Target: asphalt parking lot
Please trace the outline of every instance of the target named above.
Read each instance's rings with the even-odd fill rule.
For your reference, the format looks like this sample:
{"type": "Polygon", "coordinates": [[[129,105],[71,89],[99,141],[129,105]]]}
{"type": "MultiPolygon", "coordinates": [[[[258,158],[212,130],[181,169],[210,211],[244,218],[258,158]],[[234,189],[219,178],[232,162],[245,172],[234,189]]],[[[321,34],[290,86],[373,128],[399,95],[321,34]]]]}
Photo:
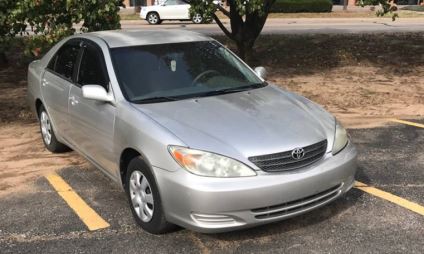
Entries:
{"type": "MultiPolygon", "coordinates": [[[[424,253],[424,128],[423,121],[415,121],[416,126],[394,122],[385,127],[348,130],[359,151],[359,171],[356,180],[369,186],[361,189],[355,188],[336,202],[304,215],[284,221],[251,229],[221,234],[206,235],[183,229],[165,235],[155,236],[146,233],[135,225],[124,194],[119,187],[92,166],[86,170],[76,167],[66,167],[56,172],[74,191],[106,224],[102,224],[104,228],[89,230],[88,226],[66,202],[45,176],[37,180],[35,191],[0,199],[0,253],[157,253],[356,253],[424,253]]],[[[97,218],[87,218],[94,221],[94,225],[97,218]]]]}

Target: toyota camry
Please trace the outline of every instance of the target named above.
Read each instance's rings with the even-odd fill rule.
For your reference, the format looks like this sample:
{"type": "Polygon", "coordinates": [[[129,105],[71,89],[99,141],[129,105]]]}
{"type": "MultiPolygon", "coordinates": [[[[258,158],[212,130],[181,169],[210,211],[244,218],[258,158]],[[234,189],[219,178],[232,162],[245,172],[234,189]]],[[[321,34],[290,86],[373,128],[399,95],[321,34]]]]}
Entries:
{"type": "Polygon", "coordinates": [[[229,231],[283,220],[315,209],[333,201],[351,189],[356,171],[356,150],[342,125],[319,105],[301,96],[267,82],[265,68],[251,68],[228,49],[214,39],[194,32],[171,30],[152,30],[148,31],[105,31],[74,35],[61,41],[40,59],[29,64],[28,81],[28,103],[39,118],[41,137],[47,149],[53,153],[75,150],[119,184],[125,191],[136,222],[146,231],[158,234],[172,230],[175,225],[206,233],[229,231]]]}

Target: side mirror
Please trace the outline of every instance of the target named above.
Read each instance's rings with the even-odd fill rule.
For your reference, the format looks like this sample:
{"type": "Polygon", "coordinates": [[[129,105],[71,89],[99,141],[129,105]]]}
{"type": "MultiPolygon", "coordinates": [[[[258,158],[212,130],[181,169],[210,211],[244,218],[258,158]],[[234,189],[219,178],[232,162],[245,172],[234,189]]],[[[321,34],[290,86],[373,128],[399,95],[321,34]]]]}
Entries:
{"type": "Polygon", "coordinates": [[[114,99],[112,94],[107,92],[105,88],[99,85],[83,85],[82,88],[83,97],[87,99],[96,100],[98,101],[109,102],[113,101],[114,99]]]}
{"type": "Polygon", "coordinates": [[[265,68],[260,66],[261,67],[256,67],[254,70],[257,75],[264,80],[266,80],[267,76],[267,72],[265,68]]]}

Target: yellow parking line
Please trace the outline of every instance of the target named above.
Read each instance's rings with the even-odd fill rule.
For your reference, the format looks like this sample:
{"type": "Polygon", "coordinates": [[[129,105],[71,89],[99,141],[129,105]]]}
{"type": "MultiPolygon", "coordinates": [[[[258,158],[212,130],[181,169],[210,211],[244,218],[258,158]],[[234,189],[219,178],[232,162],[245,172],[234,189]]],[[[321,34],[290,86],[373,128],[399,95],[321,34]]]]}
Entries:
{"type": "Polygon", "coordinates": [[[408,121],[396,119],[389,119],[390,121],[404,124],[417,127],[422,128],[424,128],[424,124],[421,124],[408,121]]]}
{"type": "Polygon", "coordinates": [[[101,217],[89,206],[83,200],[59,175],[55,174],[51,174],[46,177],[49,182],[57,192],[74,211],[79,217],[86,225],[91,231],[109,227],[110,225],[101,217]]]}
{"type": "Polygon", "coordinates": [[[418,204],[412,202],[400,197],[396,196],[392,194],[378,189],[367,185],[363,183],[356,181],[355,184],[355,188],[356,188],[370,194],[375,196],[386,200],[405,208],[424,216],[424,207],[418,204]]]}

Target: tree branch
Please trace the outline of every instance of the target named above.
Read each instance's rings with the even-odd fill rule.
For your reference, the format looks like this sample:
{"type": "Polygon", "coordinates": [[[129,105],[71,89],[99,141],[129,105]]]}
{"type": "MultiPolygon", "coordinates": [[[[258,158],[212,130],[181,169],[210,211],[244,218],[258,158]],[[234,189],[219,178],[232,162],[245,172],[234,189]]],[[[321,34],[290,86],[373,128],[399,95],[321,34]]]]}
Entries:
{"type": "Polygon", "coordinates": [[[263,29],[264,26],[268,16],[268,13],[264,13],[263,15],[259,15],[258,13],[251,13],[246,16],[246,26],[250,27],[249,32],[254,36],[252,37],[257,38],[260,34],[263,29]]]}
{"type": "MultiPolygon", "coordinates": [[[[242,18],[239,14],[237,10],[237,7],[234,1],[235,0],[228,0],[228,3],[230,7],[230,14],[231,30],[233,35],[236,36],[240,36],[240,30],[242,30],[244,25],[243,19],[242,18]]],[[[240,40],[242,39],[241,37],[240,40]]]]}
{"type": "Polygon", "coordinates": [[[222,12],[223,14],[229,18],[230,18],[230,12],[228,11],[218,3],[217,6],[218,10],[222,12]]]}
{"type": "Polygon", "coordinates": [[[276,1],[277,0],[269,0],[265,2],[266,13],[270,13],[269,12],[272,6],[276,1]]]}
{"type": "Polygon", "coordinates": [[[221,21],[216,15],[215,13],[211,15],[217,24],[225,34],[227,36],[231,39],[234,40],[234,37],[232,33],[225,27],[221,21]]]}

